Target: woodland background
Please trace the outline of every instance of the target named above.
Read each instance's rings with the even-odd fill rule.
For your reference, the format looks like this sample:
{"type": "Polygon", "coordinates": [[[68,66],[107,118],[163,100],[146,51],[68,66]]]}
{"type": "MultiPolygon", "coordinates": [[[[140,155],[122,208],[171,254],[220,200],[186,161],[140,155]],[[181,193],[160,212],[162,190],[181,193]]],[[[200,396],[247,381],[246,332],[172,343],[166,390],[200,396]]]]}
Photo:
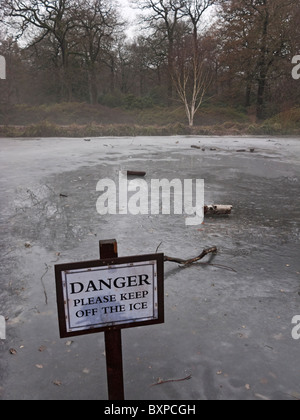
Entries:
{"type": "Polygon", "coordinates": [[[0,54],[6,58],[7,80],[0,80],[0,136],[69,136],[196,134],[300,134],[300,81],[292,78],[293,57],[300,54],[300,1],[294,0],[131,0],[131,5],[136,11],[135,36],[126,37],[129,27],[119,2],[111,0],[0,0],[0,54]]]}

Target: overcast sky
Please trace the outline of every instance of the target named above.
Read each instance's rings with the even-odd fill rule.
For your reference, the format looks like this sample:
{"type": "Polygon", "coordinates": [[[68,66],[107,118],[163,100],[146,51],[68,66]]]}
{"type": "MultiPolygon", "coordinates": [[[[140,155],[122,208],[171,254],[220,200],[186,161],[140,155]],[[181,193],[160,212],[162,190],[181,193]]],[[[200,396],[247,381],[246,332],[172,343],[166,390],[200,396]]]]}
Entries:
{"type": "Polygon", "coordinates": [[[136,27],[137,15],[138,11],[133,8],[130,4],[130,0],[119,0],[119,4],[120,6],[119,10],[121,15],[125,20],[129,21],[128,28],[126,31],[126,34],[131,37],[133,37],[135,32],[136,27]]]}
{"type": "MultiPolygon", "coordinates": [[[[139,29],[138,24],[139,16],[141,11],[136,9],[131,5],[130,0],[118,0],[119,5],[119,11],[121,16],[124,20],[128,21],[127,28],[125,32],[129,38],[134,38],[138,33],[139,29]]],[[[203,28],[208,25],[212,24],[215,17],[215,10],[216,9],[212,8],[206,12],[203,17],[202,26],[203,28]]]]}
{"type": "Polygon", "coordinates": [[[119,0],[118,2],[120,5],[123,10],[124,8],[124,13],[129,14],[127,15],[132,16],[134,12],[134,10],[130,5],[130,0],[119,0]]]}

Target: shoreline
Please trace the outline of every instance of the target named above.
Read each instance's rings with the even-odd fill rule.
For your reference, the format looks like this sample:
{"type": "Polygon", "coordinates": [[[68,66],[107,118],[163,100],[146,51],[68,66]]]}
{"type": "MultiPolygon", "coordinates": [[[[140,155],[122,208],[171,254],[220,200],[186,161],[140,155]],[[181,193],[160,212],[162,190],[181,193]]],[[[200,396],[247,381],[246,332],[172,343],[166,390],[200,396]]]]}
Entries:
{"type": "Polygon", "coordinates": [[[164,125],[146,125],[124,124],[89,124],[79,125],[75,124],[67,125],[61,125],[50,123],[46,121],[45,122],[23,126],[13,125],[4,125],[0,126],[0,137],[9,138],[22,137],[20,138],[43,137],[62,137],[71,138],[100,137],[119,137],[158,136],[172,136],[176,135],[199,136],[272,136],[291,136],[296,137],[300,136],[300,131],[297,129],[284,129],[280,127],[257,124],[232,123],[232,127],[228,127],[228,123],[220,124],[209,126],[198,126],[190,127],[180,123],[164,125]]]}

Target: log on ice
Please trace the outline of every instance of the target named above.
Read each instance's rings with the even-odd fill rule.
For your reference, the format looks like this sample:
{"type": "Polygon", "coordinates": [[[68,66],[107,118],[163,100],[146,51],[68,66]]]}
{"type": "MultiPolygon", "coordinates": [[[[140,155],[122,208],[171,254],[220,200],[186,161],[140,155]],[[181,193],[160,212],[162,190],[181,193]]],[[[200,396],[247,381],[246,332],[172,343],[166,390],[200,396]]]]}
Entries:
{"type": "Polygon", "coordinates": [[[233,207],[232,205],[206,205],[204,208],[204,214],[207,215],[230,215],[232,211],[233,207]]]}

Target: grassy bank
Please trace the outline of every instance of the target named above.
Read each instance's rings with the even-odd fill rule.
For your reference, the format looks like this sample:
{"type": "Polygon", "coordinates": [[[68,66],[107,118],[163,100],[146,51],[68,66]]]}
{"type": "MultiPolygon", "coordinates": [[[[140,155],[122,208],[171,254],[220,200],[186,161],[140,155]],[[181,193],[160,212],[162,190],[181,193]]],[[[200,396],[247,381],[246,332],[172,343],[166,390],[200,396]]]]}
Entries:
{"type": "Polygon", "coordinates": [[[195,122],[195,126],[191,128],[186,125],[186,119],[182,107],[164,108],[160,107],[138,110],[128,110],[116,108],[109,108],[102,105],[92,106],[87,104],[72,103],[68,104],[59,104],[35,107],[20,105],[0,110],[0,137],[93,137],[122,136],[156,136],[179,135],[300,135],[300,108],[290,110],[258,124],[251,122],[251,118],[244,112],[228,107],[220,105],[204,106],[198,114],[195,122]]]}

